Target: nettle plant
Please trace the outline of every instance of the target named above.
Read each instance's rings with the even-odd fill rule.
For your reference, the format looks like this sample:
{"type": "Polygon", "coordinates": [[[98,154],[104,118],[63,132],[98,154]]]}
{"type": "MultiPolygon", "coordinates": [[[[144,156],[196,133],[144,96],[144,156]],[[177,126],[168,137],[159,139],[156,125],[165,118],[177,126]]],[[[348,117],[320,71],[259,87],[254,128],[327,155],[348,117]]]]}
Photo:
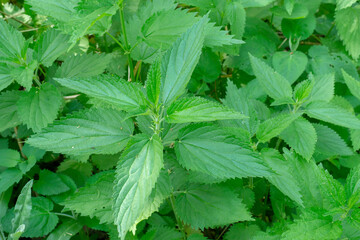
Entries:
{"type": "Polygon", "coordinates": [[[182,0],[123,0],[70,0],[26,0],[23,9],[9,3],[1,5],[0,34],[0,221],[0,239],[38,238],[57,239],[166,239],[285,240],[360,239],[360,166],[359,162],[360,136],[360,80],[358,72],[360,51],[360,10],[358,1],[284,0],[218,0],[214,1],[182,0]]]}

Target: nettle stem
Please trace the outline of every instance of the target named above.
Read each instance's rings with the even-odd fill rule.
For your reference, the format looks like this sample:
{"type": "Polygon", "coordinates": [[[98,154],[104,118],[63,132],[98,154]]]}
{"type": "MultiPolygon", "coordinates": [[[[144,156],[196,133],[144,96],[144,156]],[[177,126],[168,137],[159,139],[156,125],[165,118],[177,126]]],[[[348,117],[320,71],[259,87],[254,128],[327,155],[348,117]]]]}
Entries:
{"type": "Polygon", "coordinates": [[[173,194],[172,193],[169,199],[170,204],[172,208],[176,221],[179,229],[183,235],[183,239],[185,240],[187,239],[183,224],[182,222],[177,215],[175,210],[175,206],[174,203],[175,199],[173,194]]]}

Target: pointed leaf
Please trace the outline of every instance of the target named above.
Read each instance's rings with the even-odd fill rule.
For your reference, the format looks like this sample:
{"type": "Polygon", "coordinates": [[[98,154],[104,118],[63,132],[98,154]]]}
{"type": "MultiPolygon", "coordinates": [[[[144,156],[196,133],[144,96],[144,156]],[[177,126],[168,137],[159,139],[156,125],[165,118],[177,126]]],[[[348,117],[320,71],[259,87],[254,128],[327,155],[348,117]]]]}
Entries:
{"type": "Polygon", "coordinates": [[[360,81],[359,81],[355,79],[346,72],[343,69],[342,71],[345,82],[349,89],[352,94],[360,100],[360,81]]]}
{"type": "Polygon", "coordinates": [[[161,83],[161,62],[159,61],[155,61],[157,62],[153,63],[148,72],[146,84],[147,95],[150,101],[157,105],[159,100],[160,95],[161,83]]]}
{"type": "Polygon", "coordinates": [[[33,180],[30,180],[22,189],[20,194],[17,199],[16,204],[14,208],[14,217],[11,222],[12,224],[12,232],[15,232],[18,227],[26,222],[30,216],[31,211],[32,207],[31,198],[31,189],[33,184],[33,180]]]}
{"type": "Polygon", "coordinates": [[[45,169],[46,170],[41,170],[39,174],[39,180],[36,181],[33,187],[34,191],[35,191],[40,194],[48,196],[49,195],[55,195],[70,190],[70,188],[64,183],[59,175],[55,173],[45,169]]]}
{"type": "Polygon", "coordinates": [[[300,76],[304,71],[307,65],[308,61],[307,56],[303,53],[299,51],[295,51],[297,52],[277,52],[273,55],[272,62],[273,65],[275,70],[285,77],[286,80],[291,84],[295,82],[300,76]]]}
{"type": "Polygon", "coordinates": [[[183,98],[175,102],[170,105],[167,111],[166,121],[170,123],[178,123],[195,122],[212,121],[230,119],[242,119],[247,117],[240,113],[233,110],[214,101],[211,101],[204,98],[196,97],[190,98],[183,98]]]}
{"type": "Polygon", "coordinates": [[[98,109],[87,110],[81,111],[56,121],[41,132],[30,137],[27,142],[32,146],[49,151],[60,153],[75,155],[83,155],[95,153],[99,154],[104,153],[110,154],[120,152],[127,142],[134,129],[132,120],[128,119],[124,113],[112,110],[98,109]]]}
{"type": "Polygon", "coordinates": [[[175,149],[178,160],[185,168],[201,172],[220,178],[229,178],[254,176],[265,176],[269,175],[269,170],[263,163],[257,154],[251,150],[237,138],[229,134],[226,130],[213,126],[208,126],[198,124],[200,125],[191,125],[182,129],[179,135],[179,141],[176,142],[175,149]]]}
{"type": "Polygon", "coordinates": [[[145,97],[139,85],[134,83],[130,83],[117,77],[108,75],[99,75],[101,76],[89,77],[59,78],[54,79],[62,85],[101,100],[107,103],[115,105],[117,107],[126,111],[137,111],[143,108],[145,104],[145,97]]]}
{"type": "Polygon", "coordinates": [[[163,147],[161,141],[157,135],[153,135],[151,139],[149,139],[144,135],[138,135],[131,140],[128,146],[121,156],[117,170],[114,185],[115,183],[113,199],[114,199],[113,210],[115,220],[114,222],[118,230],[120,239],[124,239],[126,234],[143,212],[148,199],[154,188],[162,167],[163,167],[163,147]]]}
{"type": "Polygon", "coordinates": [[[313,83],[313,87],[309,97],[309,102],[316,101],[323,101],[328,102],[334,97],[335,81],[335,75],[332,73],[324,75],[320,75],[313,77],[313,75],[310,79],[313,83]]]}

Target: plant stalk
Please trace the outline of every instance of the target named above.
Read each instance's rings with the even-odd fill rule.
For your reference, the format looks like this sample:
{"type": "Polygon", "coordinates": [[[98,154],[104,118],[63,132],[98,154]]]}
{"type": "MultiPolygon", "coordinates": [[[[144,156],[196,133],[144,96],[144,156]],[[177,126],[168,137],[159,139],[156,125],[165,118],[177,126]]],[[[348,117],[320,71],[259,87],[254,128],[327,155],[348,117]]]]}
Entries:
{"type": "Polygon", "coordinates": [[[187,239],[186,234],[184,230],[184,227],[181,221],[178,217],[175,211],[174,200],[175,202],[174,196],[172,193],[169,199],[174,215],[179,229],[182,233],[183,235],[183,239],[185,240],[187,239]]]}

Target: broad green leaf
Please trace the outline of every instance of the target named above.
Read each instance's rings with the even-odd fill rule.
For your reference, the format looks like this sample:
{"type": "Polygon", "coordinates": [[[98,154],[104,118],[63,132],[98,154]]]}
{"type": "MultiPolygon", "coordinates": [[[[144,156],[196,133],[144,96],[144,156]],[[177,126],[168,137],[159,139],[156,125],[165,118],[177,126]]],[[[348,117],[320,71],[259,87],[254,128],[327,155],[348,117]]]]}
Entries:
{"type": "Polygon", "coordinates": [[[111,58],[110,54],[104,55],[106,54],[96,54],[90,53],[86,54],[71,56],[66,58],[62,64],[58,69],[55,75],[58,78],[86,77],[96,76],[103,73],[106,67],[110,66],[111,58]]]}
{"type": "Polygon", "coordinates": [[[346,49],[353,58],[357,60],[360,55],[360,48],[358,44],[358,40],[360,37],[360,6],[354,6],[356,7],[351,7],[343,9],[336,11],[335,17],[335,21],[338,33],[346,48],[346,49]]]}
{"type": "Polygon", "coordinates": [[[281,103],[283,102],[290,103],[292,102],[292,89],[290,83],[283,76],[276,72],[274,70],[261,60],[251,55],[250,54],[250,59],[253,70],[254,73],[261,86],[268,95],[272,98],[281,103]]]}
{"type": "Polygon", "coordinates": [[[40,63],[47,67],[50,67],[55,60],[60,56],[66,52],[70,46],[69,41],[70,37],[66,35],[62,34],[58,31],[54,29],[50,29],[41,35],[39,39],[37,41],[34,48],[35,52],[35,59],[40,63]]]}
{"type": "Polygon", "coordinates": [[[307,106],[305,110],[307,115],[308,115],[313,118],[314,118],[337,125],[348,128],[353,129],[360,129],[360,120],[354,115],[350,112],[334,104],[325,102],[313,102],[307,106]]]}
{"type": "Polygon", "coordinates": [[[56,78],[55,80],[64,86],[83,93],[115,106],[126,111],[140,111],[146,105],[145,101],[145,97],[141,89],[140,85],[135,83],[131,83],[117,77],[108,75],[100,75],[93,77],[85,77],[63,78],[56,78]]]}
{"type": "Polygon", "coordinates": [[[113,197],[114,201],[113,206],[113,213],[115,218],[114,222],[118,230],[120,239],[124,239],[126,234],[136,221],[142,214],[145,209],[146,204],[151,194],[160,173],[160,170],[163,166],[163,147],[160,139],[157,135],[153,135],[150,139],[143,135],[138,135],[131,140],[120,158],[114,183],[114,193],[113,197]]]}
{"type": "Polygon", "coordinates": [[[232,1],[229,3],[227,3],[225,10],[225,16],[226,18],[229,22],[231,26],[231,33],[238,39],[242,39],[242,38],[245,28],[246,13],[244,8],[240,2],[236,1],[232,1]]]}
{"type": "Polygon", "coordinates": [[[113,191],[112,191],[114,179],[114,172],[112,171],[110,172],[103,172],[93,176],[94,181],[81,188],[76,192],[72,195],[68,197],[65,201],[61,203],[67,209],[75,211],[83,216],[96,217],[100,220],[100,223],[113,223],[114,219],[113,220],[112,201],[112,197],[113,191]]]}
{"type": "Polygon", "coordinates": [[[20,98],[17,103],[18,113],[23,122],[24,123],[35,132],[39,131],[50,123],[54,121],[63,102],[62,96],[55,86],[49,83],[43,83],[39,89],[34,87],[28,92],[23,92],[20,96],[20,98]]]}
{"type": "Polygon", "coordinates": [[[260,124],[258,129],[257,130],[256,134],[257,138],[260,142],[266,142],[282,133],[290,124],[298,118],[301,114],[297,113],[284,113],[276,116],[265,121],[260,124]]]}
{"type": "Polygon", "coordinates": [[[194,228],[204,229],[206,227],[212,227],[224,225],[240,221],[248,221],[253,220],[245,205],[240,198],[238,198],[237,194],[227,188],[214,185],[189,185],[185,192],[176,195],[175,204],[175,212],[183,222],[190,225],[194,228]]]}
{"type": "Polygon", "coordinates": [[[297,181],[294,177],[289,170],[289,164],[279,152],[274,149],[264,149],[260,152],[262,157],[267,164],[275,173],[275,174],[267,177],[268,181],[276,186],[282,193],[297,203],[301,206],[303,206],[302,196],[300,192],[300,188],[297,181]]]}
{"type": "Polygon", "coordinates": [[[356,0],[336,0],[336,4],[337,4],[336,10],[339,10],[350,7],[355,3],[358,1],[356,0]]]}
{"type": "Polygon", "coordinates": [[[157,61],[153,63],[148,72],[146,84],[147,96],[150,101],[156,105],[158,104],[159,99],[160,95],[161,83],[161,62],[159,61],[157,61]]]}
{"type": "Polygon", "coordinates": [[[295,19],[283,19],[281,23],[281,28],[284,35],[286,37],[292,40],[300,39],[302,40],[306,39],[312,34],[315,29],[316,25],[316,20],[315,16],[311,15],[309,15],[305,18],[295,19]]]}
{"type": "MultiPolygon", "coordinates": [[[[141,240],[160,239],[174,240],[178,240],[183,239],[183,234],[176,229],[171,227],[165,226],[152,226],[141,238],[141,240]]],[[[191,238],[186,238],[189,240],[191,240],[191,238]]]]}
{"type": "Polygon", "coordinates": [[[242,4],[245,8],[256,7],[262,7],[266,6],[275,1],[276,0],[241,0],[242,4]]]}
{"type": "Polygon", "coordinates": [[[289,225],[289,229],[283,234],[281,239],[288,240],[305,240],[334,239],[339,239],[342,233],[341,225],[341,221],[333,221],[332,216],[327,216],[323,213],[319,211],[320,212],[314,212],[307,209],[301,216],[300,218],[295,220],[293,224],[289,225]]]}
{"type": "MultiPolygon", "coordinates": [[[[41,197],[31,198],[32,206],[31,213],[25,225],[26,227],[25,232],[21,235],[24,237],[41,237],[51,232],[56,226],[58,222],[58,216],[51,212],[53,209],[54,205],[49,199],[41,197]]],[[[55,187],[56,185],[52,186],[55,187]]]]}
{"type": "Polygon", "coordinates": [[[47,238],[47,240],[68,240],[78,233],[82,228],[84,226],[79,221],[70,219],[66,219],[63,223],[56,228],[47,238]]]}
{"type": "Polygon", "coordinates": [[[8,168],[0,173],[0,193],[4,192],[5,191],[10,188],[13,184],[19,182],[21,179],[23,175],[23,173],[17,168],[8,168]]]}
{"type": "Polygon", "coordinates": [[[234,136],[229,134],[226,130],[215,126],[199,125],[191,125],[180,130],[179,139],[175,144],[175,149],[178,160],[185,168],[192,170],[201,172],[220,178],[239,178],[251,176],[255,177],[266,176],[270,173],[268,168],[263,163],[259,156],[234,136]]]}
{"type": "Polygon", "coordinates": [[[23,59],[26,55],[28,44],[20,31],[17,30],[8,24],[3,20],[1,18],[0,23],[0,62],[11,62],[20,63],[21,60],[24,61],[23,59]]]}
{"type": "Polygon", "coordinates": [[[307,65],[308,61],[307,56],[303,53],[299,51],[295,51],[297,52],[276,52],[273,56],[272,61],[275,71],[279,72],[290,84],[294,83],[300,76],[304,71],[307,65]]]}
{"type": "Polygon", "coordinates": [[[190,98],[183,98],[172,103],[167,110],[166,121],[170,123],[177,123],[196,122],[211,121],[231,119],[241,119],[246,118],[246,116],[214,101],[208,100],[204,98],[196,97],[190,98]]]}
{"type": "Polygon", "coordinates": [[[5,168],[15,167],[20,161],[20,154],[18,151],[11,149],[0,149],[0,167],[7,167],[5,168]]]}
{"type": "Polygon", "coordinates": [[[345,142],[335,131],[328,127],[320,124],[314,124],[317,136],[318,136],[316,144],[316,152],[318,152],[326,156],[331,156],[342,155],[346,156],[349,155],[353,155],[353,151],[349,148],[345,142]]]}
{"type": "Polygon", "coordinates": [[[294,19],[303,19],[309,15],[309,10],[305,5],[304,3],[295,3],[293,7],[293,9],[290,14],[284,6],[275,6],[270,9],[270,10],[275,16],[280,17],[284,20],[287,19],[291,20],[294,19]]]}
{"type": "MultiPolygon", "coordinates": [[[[352,129],[350,131],[350,135],[352,143],[352,144],[354,151],[356,151],[360,149],[360,130],[356,130],[352,129]]],[[[358,114],[357,118],[360,119],[360,117],[358,114]]]]}
{"type": "Polygon", "coordinates": [[[33,180],[30,180],[22,189],[20,194],[17,199],[14,209],[14,217],[11,221],[12,227],[12,232],[15,232],[18,227],[23,224],[29,219],[32,207],[31,196],[31,188],[33,184],[33,180]]]}
{"type": "Polygon", "coordinates": [[[310,80],[313,82],[313,87],[310,94],[309,99],[310,102],[315,101],[323,101],[328,102],[334,97],[335,81],[335,75],[333,74],[325,74],[327,75],[323,75],[311,76],[310,80]]]}
{"type": "Polygon", "coordinates": [[[28,64],[16,67],[11,70],[11,74],[15,80],[17,82],[22,86],[28,91],[31,89],[33,77],[34,77],[34,72],[38,65],[37,61],[35,59],[28,64]]]}
{"type": "Polygon", "coordinates": [[[130,136],[133,132],[134,127],[132,122],[133,121],[127,118],[126,114],[112,110],[98,109],[92,109],[88,110],[84,110],[56,121],[41,132],[30,137],[27,142],[33,146],[44,150],[73,155],[85,155],[94,153],[101,154],[111,154],[119,152],[124,148],[130,136]]]}
{"type": "Polygon", "coordinates": [[[355,79],[346,72],[343,69],[342,71],[345,82],[349,89],[352,94],[359,99],[360,99],[360,81],[359,81],[355,79]]]}
{"type": "MultiPolygon", "coordinates": [[[[8,189],[8,190],[2,193],[0,193],[0,222],[5,215],[8,208],[8,204],[9,204],[13,189],[11,188],[8,189]]],[[[0,223],[0,225],[0,231],[2,228],[0,223]]]]}
{"type": "Polygon", "coordinates": [[[67,191],[71,189],[64,183],[59,175],[55,173],[45,169],[40,171],[39,176],[39,180],[35,181],[33,188],[36,192],[42,195],[48,196],[49,195],[54,195],[62,193],[67,191]]]}
{"type": "Polygon", "coordinates": [[[205,35],[205,26],[209,18],[205,17],[195,24],[177,40],[169,50],[164,55],[161,62],[162,75],[161,86],[161,100],[164,104],[168,105],[184,93],[193,71],[200,57],[202,47],[205,35]]]}
{"type": "Polygon", "coordinates": [[[302,103],[306,101],[311,93],[312,90],[315,83],[309,80],[304,80],[296,85],[294,89],[294,96],[295,102],[300,103],[302,103]]]}
{"type": "Polygon", "coordinates": [[[306,159],[310,159],[315,151],[315,147],[317,140],[317,135],[315,129],[311,123],[307,120],[303,118],[298,118],[291,123],[279,136],[292,148],[300,155],[306,159]]]}

